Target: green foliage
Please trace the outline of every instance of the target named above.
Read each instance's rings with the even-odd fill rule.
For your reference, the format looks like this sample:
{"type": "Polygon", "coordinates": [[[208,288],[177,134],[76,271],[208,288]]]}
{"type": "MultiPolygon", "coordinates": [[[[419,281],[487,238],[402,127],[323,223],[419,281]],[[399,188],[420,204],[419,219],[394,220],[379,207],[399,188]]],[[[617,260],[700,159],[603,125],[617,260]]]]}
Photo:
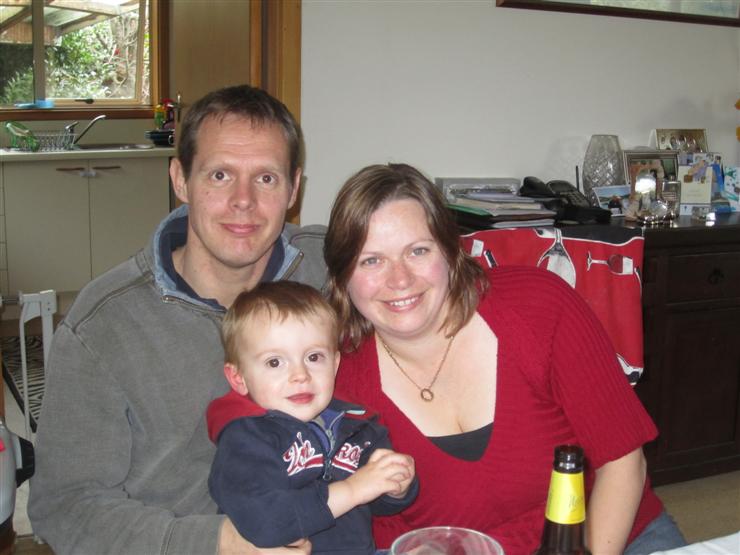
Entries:
{"type": "Polygon", "coordinates": [[[105,98],[114,95],[114,91],[110,88],[111,76],[115,74],[117,65],[116,53],[120,48],[115,44],[113,28],[119,22],[115,19],[111,19],[65,35],[61,39],[59,45],[51,47],[47,50],[47,95],[51,97],[64,98],[105,98]]]}
{"type": "Polygon", "coordinates": [[[34,96],[33,87],[33,73],[31,67],[24,71],[18,71],[7,81],[0,97],[0,105],[12,105],[16,103],[32,101],[34,96]]]}
{"type": "MultiPolygon", "coordinates": [[[[133,98],[135,94],[134,88],[136,79],[138,15],[135,11],[120,16],[105,20],[61,36],[54,45],[45,47],[46,69],[46,98],[133,98]]],[[[0,104],[11,105],[17,102],[27,102],[33,100],[33,69],[29,68],[16,71],[9,79],[5,76],[0,76],[0,104]]]]}

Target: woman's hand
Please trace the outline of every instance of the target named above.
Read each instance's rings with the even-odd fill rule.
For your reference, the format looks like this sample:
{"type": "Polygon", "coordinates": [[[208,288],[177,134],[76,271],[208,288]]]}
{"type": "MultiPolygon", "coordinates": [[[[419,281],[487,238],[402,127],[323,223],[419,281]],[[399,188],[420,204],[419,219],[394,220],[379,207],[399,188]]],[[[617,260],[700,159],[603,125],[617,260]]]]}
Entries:
{"type": "Polygon", "coordinates": [[[222,524],[219,536],[218,555],[310,555],[311,551],[311,543],[306,539],[301,539],[285,547],[261,549],[246,541],[237,531],[230,519],[226,518],[222,524]]]}
{"type": "Polygon", "coordinates": [[[646,463],[641,447],[624,456],[605,464],[595,471],[596,476],[587,511],[586,528],[586,542],[591,552],[598,555],[623,554],[642,497],[646,474],[646,463]]]}

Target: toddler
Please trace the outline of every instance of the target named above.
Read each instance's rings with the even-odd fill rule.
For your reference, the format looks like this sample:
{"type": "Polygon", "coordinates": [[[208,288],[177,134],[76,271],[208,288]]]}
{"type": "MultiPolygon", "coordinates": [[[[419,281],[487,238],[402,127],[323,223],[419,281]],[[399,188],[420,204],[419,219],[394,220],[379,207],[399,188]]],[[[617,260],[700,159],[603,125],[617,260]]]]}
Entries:
{"type": "Polygon", "coordinates": [[[239,295],[225,316],[222,331],[225,354],[224,374],[233,391],[209,404],[207,415],[209,434],[218,447],[209,478],[209,489],[220,510],[229,517],[242,536],[259,547],[278,547],[309,537],[314,553],[375,554],[371,530],[371,515],[388,515],[401,511],[413,501],[418,489],[412,457],[391,451],[386,429],[375,422],[362,408],[333,398],[335,376],[339,362],[337,316],[317,290],[297,282],[267,282],[239,295]]]}

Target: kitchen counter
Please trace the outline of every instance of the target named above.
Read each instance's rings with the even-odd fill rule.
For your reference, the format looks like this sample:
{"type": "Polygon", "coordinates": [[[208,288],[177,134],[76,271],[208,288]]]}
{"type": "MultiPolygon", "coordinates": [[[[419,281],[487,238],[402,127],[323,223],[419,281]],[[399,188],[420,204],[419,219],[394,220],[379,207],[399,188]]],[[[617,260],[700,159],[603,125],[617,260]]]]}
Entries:
{"type": "Polygon", "coordinates": [[[0,149],[0,163],[14,161],[36,161],[71,160],[109,158],[139,158],[162,157],[174,157],[176,153],[175,147],[156,147],[150,148],[108,149],[95,150],[89,149],[58,151],[28,152],[4,148],[0,149]]]}

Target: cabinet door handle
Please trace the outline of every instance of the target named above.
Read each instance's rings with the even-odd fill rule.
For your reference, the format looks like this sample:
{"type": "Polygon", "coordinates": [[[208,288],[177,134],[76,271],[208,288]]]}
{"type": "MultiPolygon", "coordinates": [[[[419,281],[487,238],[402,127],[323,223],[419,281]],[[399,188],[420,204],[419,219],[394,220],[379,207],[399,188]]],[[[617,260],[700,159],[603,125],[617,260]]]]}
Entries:
{"type": "Polygon", "coordinates": [[[707,278],[708,283],[712,285],[717,285],[724,281],[725,277],[723,271],[719,268],[714,268],[707,278]]]}
{"type": "Polygon", "coordinates": [[[111,166],[93,166],[92,169],[95,170],[112,170],[119,169],[123,168],[119,165],[115,165],[111,166]]]}
{"type": "Polygon", "coordinates": [[[85,171],[86,167],[63,167],[61,168],[56,168],[56,171],[65,172],[74,172],[85,171]]]}

